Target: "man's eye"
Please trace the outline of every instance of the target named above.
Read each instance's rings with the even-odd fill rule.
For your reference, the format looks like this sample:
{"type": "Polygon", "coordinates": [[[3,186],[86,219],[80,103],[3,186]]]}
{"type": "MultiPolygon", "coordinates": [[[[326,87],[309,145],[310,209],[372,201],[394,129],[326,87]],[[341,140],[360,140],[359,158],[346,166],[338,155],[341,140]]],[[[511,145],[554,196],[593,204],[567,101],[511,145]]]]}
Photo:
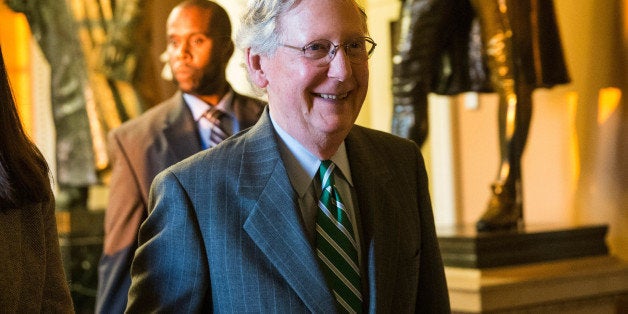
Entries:
{"type": "Polygon", "coordinates": [[[328,51],[329,49],[329,45],[327,45],[319,43],[314,43],[309,45],[305,48],[307,51],[316,52],[328,51]]]}
{"type": "Polygon", "coordinates": [[[171,48],[175,48],[179,46],[179,42],[175,40],[169,40],[168,42],[168,46],[173,47],[171,48]]]}
{"type": "Polygon", "coordinates": [[[352,49],[359,50],[364,48],[364,42],[362,41],[354,41],[356,42],[351,42],[347,44],[347,48],[352,49]]]}

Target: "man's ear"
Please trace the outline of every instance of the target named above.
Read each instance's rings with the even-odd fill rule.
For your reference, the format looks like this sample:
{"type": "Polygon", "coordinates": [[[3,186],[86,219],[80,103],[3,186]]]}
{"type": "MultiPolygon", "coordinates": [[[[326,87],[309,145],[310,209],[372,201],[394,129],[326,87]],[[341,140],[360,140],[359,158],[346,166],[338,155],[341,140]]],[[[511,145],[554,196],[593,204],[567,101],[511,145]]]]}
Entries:
{"type": "Polygon", "coordinates": [[[250,78],[253,83],[260,88],[264,88],[268,85],[268,81],[265,73],[262,68],[261,63],[261,56],[258,54],[252,53],[250,48],[247,48],[244,53],[245,53],[245,58],[250,78]]]}
{"type": "Polygon", "coordinates": [[[234,54],[235,46],[232,40],[229,40],[227,45],[228,45],[224,51],[225,60],[229,61],[233,55],[234,54]]]}

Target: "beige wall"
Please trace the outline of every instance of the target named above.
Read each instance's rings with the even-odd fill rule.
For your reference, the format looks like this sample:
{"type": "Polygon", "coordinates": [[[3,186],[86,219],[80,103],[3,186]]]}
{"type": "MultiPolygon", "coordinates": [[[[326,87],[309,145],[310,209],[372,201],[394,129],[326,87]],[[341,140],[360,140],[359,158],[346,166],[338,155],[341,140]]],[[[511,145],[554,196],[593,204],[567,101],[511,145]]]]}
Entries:
{"type": "MultiPolygon", "coordinates": [[[[626,72],[628,24],[625,19],[626,7],[622,0],[555,0],[558,20],[572,83],[550,89],[538,89],[534,95],[533,119],[523,162],[525,222],[529,224],[578,224],[598,223],[611,225],[608,240],[612,251],[628,259],[628,163],[624,161],[628,156],[627,112],[624,99],[617,100],[617,95],[622,92],[626,93],[626,72]],[[601,97],[609,98],[600,102],[601,97]]],[[[469,97],[478,101],[478,108],[468,108],[473,102],[465,101],[463,96],[452,98],[451,105],[441,99],[439,106],[451,106],[451,115],[443,117],[434,124],[452,122],[454,155],[454,176],[451,189],[455,192],[455,212],[442,214],[439,222],[439,211],[448,210],[435,205],[437,223],[453,221],[464,224],[474,223],[483,212],[489,196],[489,185],[496,176],[498,163],[497,96],[489,94],[469,97]]],[[[388,23],[398,15],[399,0],[371,0],[368,4],[371,35],[379,44],[371,63],[371,83],[369,93],[369,104],[359,123],[389,131],[392,108],[390,92],[390,47],[386,47],[388,23]]],[[[434,142],[422,148],[429,158],[430,151],[448,143],[434,142]]],[[[436,164],[430,173],[440,173],[436,164]]],[[[440,159],[430,163],[440,164],[440,159]]],[[[432,182],[440,180],[432,176],[432,182]]]]}

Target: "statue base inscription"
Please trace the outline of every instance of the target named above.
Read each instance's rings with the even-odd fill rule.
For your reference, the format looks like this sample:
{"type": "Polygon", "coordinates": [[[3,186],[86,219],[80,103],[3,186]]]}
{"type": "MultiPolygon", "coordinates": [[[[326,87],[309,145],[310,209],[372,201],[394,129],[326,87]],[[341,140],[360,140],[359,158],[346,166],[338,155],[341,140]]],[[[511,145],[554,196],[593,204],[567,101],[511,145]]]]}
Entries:
{"type": "Polygon", "coordinates": [[[608,254],[608,248],[605,242],[605,237],[608,230],[608,225],[563,226],[543,225],[530,225],[516,230],[488,232],[477,232],[474,226],[440,227],[437,230],[440,248],[445,266],[467,268],[486,268],[516,265],[592,256],[604,255],[608,254]]]}

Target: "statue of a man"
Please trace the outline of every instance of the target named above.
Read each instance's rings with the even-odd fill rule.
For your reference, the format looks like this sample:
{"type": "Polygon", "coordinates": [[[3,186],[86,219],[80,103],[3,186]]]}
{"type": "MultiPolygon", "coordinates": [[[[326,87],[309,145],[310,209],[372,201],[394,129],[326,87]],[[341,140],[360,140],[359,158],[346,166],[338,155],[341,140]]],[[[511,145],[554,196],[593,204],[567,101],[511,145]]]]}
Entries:
{"type": "Polygon", "coordinates": [[[496,92],[499,96],[499,114],[498,118],[501,161],[496,180],[492,185],[492,194],[485,212],[476,224],[478,231],[514,228],[523,222],[521,159],[526,142],[532,113],[532,92],[538,87],[547,87],[570,82],[563,56],[558,29],[555,21],[553,2],[549,0],[405,0],[402,6],[398,51],[393,60],[393,94],[394,98],[393,133],[414,140],[421,146],[428,134],[427,95],[431,92],[448,96],[468,91],[483,92],[496,92]]]}

